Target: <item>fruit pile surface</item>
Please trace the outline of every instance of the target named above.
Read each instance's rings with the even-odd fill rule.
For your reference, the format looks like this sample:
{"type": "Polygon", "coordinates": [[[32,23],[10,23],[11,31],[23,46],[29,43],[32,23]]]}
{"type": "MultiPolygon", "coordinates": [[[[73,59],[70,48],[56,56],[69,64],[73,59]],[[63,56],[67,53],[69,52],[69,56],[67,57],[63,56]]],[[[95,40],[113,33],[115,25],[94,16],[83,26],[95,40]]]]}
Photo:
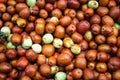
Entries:
{"type": "Polygon", "coordinates": [[[120,80],[120,0],[0,0],[0,80],[120,80]]]}

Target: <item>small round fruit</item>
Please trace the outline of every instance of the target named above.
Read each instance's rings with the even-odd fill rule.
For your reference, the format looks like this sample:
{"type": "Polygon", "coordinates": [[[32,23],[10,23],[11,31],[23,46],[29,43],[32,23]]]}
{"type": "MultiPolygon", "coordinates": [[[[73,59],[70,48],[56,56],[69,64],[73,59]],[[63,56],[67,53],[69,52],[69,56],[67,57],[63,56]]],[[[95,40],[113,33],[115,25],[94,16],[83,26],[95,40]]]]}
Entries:
{"type": "Polygon", "coordinates": [[[63,40],[63,43],[65,47],[69,48],[74,44],[73,40],[69,37],[65,37],[63,40]]]}
{"type": "Polygon", "coordinates": [[[53,44],[55,48],[61,48],[63,44],[63,41],[61,39],[57,38],[56,37],[53,41],[53,44]]]}
{"type": "Polygon", "coordinates": [[[99,4],[97,1],[92,0],[88,2],[88,7],[95,9],[98,8],[99,4]]]}
{"type": "Polygon", "coordinates": [[[80,53],[81,51],[81,49],[79,45],[77,44],[73,44],[71,47],[71,49],[72,53],[76,55],[80,53]]]}
{"type": "Polygon", "coordinates": [[[82,77],[83,73],[82,69],[77,68],[72,71],[72,75],[74,79],[80,79],[82,77]]]}
{"type": "Polygon", "coordinates": [[[34,44],[33,43],[32,48],[36,53],[41,53],[42,49],[42,46],[39,44],[34,44]]]}
{"type": "Polygon", "coordinates": [[[41,74],[42,75],[47,77],[48,76],[51,74],[51,69],[49,65],[47,64],[43,64],[40,66],[40,70],[39,70],[41,74]]]}
{"type": "Polygon", "coordinates": [[[55,74],[55,80],[66,80],[67,76],[65,72],[59,72],[55,74]]]}
{"type": "Polygon", "coordinates": [[[51,43],[53,40],[53,35],[49,33],[45,33],[47,34],[43,35],[42,39],[45,44],[51,43]]]}

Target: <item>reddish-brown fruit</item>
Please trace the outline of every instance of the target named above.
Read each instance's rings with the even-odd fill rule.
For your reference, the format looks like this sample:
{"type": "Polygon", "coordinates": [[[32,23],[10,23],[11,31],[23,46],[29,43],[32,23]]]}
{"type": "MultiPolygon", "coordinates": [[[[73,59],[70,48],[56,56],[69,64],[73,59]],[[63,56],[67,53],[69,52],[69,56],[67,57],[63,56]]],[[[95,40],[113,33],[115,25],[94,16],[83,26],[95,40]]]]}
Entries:
{"type": "Polygon", "coordinates": [[[71,22],[72,21],[71,17],[67,16],[63,16],[60,20],[60,24],[65,27],[66,26],[68,26],[71,22]]]}
{"type": "Polygon", "coordinates": [[[88,48],[88,42],[86,40],[82,40],[79,44],[81,48],[81,50],[87,50],[88,48]]]}
{"type": "Polygon", "coordinates": [[[17,60],[16,65],[19,70],[24,70],[28,64],[28,59],[27,61],[26,57],[21,57],[17,60]]]}
{"type": "Polygon", "coordinates": [[[103,73],[107,71],[107,67],[106,63],[97,63],[96,66],[97,71],[102,72],[103,72],[103,73]]]}
{"type": "Polygon", "coordinates": [[[52,66],[56,65],[56,58],[53,56],[52,56],[48,58],[48,63],[51,67],[52,66]]]}
{"type": "Polygon", "coordinates": [[[94,80],[95,78],[95,77],[94,73],[91,69],[88,68],[84,69],[83,74],[83,76],[84,80],[94,80]]]}
{"type": "Polygon", "coordinates": [[[100,24],[101,22],[101,18],[98,14],[94,14],[90,19],[90,23],[93,24],[100,24]]]}
{"type": "Polygon", "coordinates": [[[76,26],[74,24],[70,24],[66,29],[66,33],[69,35],[73,34],[76,30],[76,26]]]}
{"type": "Polygon", "coordinates": [[[97,56],[97,60],[102,61],[100,62],[104,62],[108,61],[109,57],[109,55],[105,52],[98,52],[97,56]]]}
{"type": "Polygon", "coordinates": [[[0,63],[3,62],[5,62],[7,59],[5,54],[4,53],[0,53],[0,63]]]}
{"type": "Polygon", "coordinates": [[[61,53],[58,57],[57,59],[57,63],[62,66],[64,66],[69,65],[72,61],[72,59],[69,54],[65,53],[61,53]]]}
{"type": "Polygon", "coordinates": [[[65,35],[65,28],[63,26],[59,25],[57,26],[56,26],[54,34],[55,37],[59,38],[63,38],[65,35]]]}
{"type": "Polygon", "coordinates": [[[87,64],[87,60],[86,59],[81,57],[77,57],[75,60],[75,64],[74,62],[75,67],[82,69],[85,69],[87,64]]]}
{"type": "Polygon", "coordinates": [[[47,57],[49,57],[53,55],[55,51],[55,49],[53,45],[49,44],[44,44],[42,48],[42,54],[46,56],[47,57]]]}
{"type": "Polygon", "coordinates": [[[11,38],[11,42],[15,45],[20,45],[22,41],[22,36],[20,34],[14,33],[11,38]]]}
{"type": "Polygon", "coordinates": [[[18,76],[18,71],[16,69],[12,69],[12,70],[9,74],[11,78],[17,78],[18,76]]]}
{"type": "Polygon", "coordinates": [[[38,56],[36,52],[31,49],[30,49],[26,51],[26,58],[30,61],[34,62],[37,58],[38,56]],[[33,56],[34,56],[34,57],[33,58],[33,56]]]}
{"type": "Polygon", "coordinates": [[[26,25],[25,30],[25,31],[29,33],[33,31],[35,28],[35,27],[34,23],[30,22],[26,25]]]}
{"type": "Polygon", "coordinates": [[[99,14],[101,16],[106,16],[104,15],[108,14],[109,10],[108,8],[103,6],[99,6],[97,9],[97,14],[99,14]]]}
{"type": "Polygon", "coordinates": [[[46,77],[48,77],[50,75],[51,71],[51,69],[49,65],[47,64],[42,64],[40,67],[39,71],[41,74],[42,75],[46,77]]]}
{"type": "Polygon", "coordinates": [[[25,70],[25,74],[30,77],[33,77],[36,73],[37,70],[35,65],[28,65],[25,70]]]}
{"type": "Polygon", "coordinates": [[[45,55],[38,55],[37,60],[37,64],[40,65],[41,65],[46,63],[46,59],[45,55]]]}
{"type": "Polygon", "coordinates": [[[73,79],[80,79],[82,77],[83,73],[83,71],[81,69],[77,68],[73,70],[72,73],[73,79]]]}
{"type": "Polygon", "coordinates": [[[15,59],[17,56],[17,51],[15,49],[11,48],[12,49],[8,49],[6,52],[6,57],[10,59],[15,59]]]}
{"type": "Polygon", "coordinates": [[[120,67],[120,59],[117,57],[113,57],[109,59],[111,60],[108,61],[108,68],[111,70],[118,70],[120,67]]]}
{"type": "Polygon", "coordinates": [[[76,27],[78,32],[82,34],[84,34],[88,29],[89,31],[90,25],[90,23],[88,21],[84,20],[83,20],[79,22],[76,27]]]}
{"type": "Polygon", "coordinates": [[[3,73],[9,73],[12,69],[12,67],[9,63],[5,62],[1,62],[3,63],[0,63],[0,72],[3,73]]]}
{"type": "Polygon", "coordinates": [[[79,43],[83,40],[83,36],[77,32],[74,32],[71,36],[72,40],[77,43],[79,43]]]}
{"type": "Polygon", "coordinates": [[[56,5],[58,9],[64,10],[67,6],[67,1],[63,0],[59,0],[57,3],[57,5],[56,5]]]}
{"type": "Polygon", "coordinates": [[[97,55],[97,50],[88,50],[88,52],[86,54],[86,58],[90,61],[94,61],[96,59],[97,55]]]}
{"type": "Polygon", "coordinates": [[[68,0],[68,7],[75,9],[79,8],[80,4],[78,0],[68,0]]]}

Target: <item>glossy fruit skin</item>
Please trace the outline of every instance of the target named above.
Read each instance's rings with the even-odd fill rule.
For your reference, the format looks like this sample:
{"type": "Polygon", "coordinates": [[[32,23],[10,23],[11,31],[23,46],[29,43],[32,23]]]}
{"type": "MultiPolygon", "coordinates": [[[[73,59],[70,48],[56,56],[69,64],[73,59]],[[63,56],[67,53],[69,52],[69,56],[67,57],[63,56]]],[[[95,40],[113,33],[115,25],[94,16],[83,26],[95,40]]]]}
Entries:
{"type": "Polygon", "coordinates": [[[25,31],[29,33],[33,31],[35,28],[35,24],[31,22],[32,23],[28,23],[26,26],[25,31]]]}
{"type": "Polygon", "coordinates": [[[71,8],[75,9],[79,8],[80,4],[79,1],[75,0],[74,1],[68,0],[68,6],[71,8]]]}
{"type": "Polygon", "coordinates": [[[59,25],[58,26],[57,25],[54,33],[54,36],[58,38],[63,38],[65,35],[65,30],[63,26],[59,25]]]}
{"type": "Polygon", "coordinates": [[[12,6],[8,6],[7,9],[8,13],[13,14],[15,13],[15,8],[12,6]]]}
{"type": "Polygon", "coordinates": [[[110,59],[108,63],[108,68],[111,70],[118,70],[120,67],[120,61],[119,63],[120,59],[117,57],[114,57],[110,58],[110,59]]]}
{"type": "Polygon", "coordinates": [[[92,16],[93,16],[94,12],[95,11],[91,8],[87,8],[84,13],[87,18],[88,16],[88,18],[92,16]]]}
{"type": "Polygon", "coordinates": [[[84,34],[90,27],[90,25],[88,21],[84,20],[83,20],[79,22],[76,27],[78,32],[81,34],[84,34]]]}
{"type": "Polygon", "coordinates": [[[89,43],[89,47],[92,49],[96,49],[98,45],[97,44],[95,41],[90,41],[89,43]]]}
{"type": "Polygon", "coordinates": [[[72,72],[73,79],[80,79],[81,78],[83,74],[82,70],[77,68],[78,69],[74,69],[72,72]]]}
{"type": "Polygon", "coordinates": [[[86,55],[86,58],[90,61],[94,61],[96,59],[97,55],[97,51],[95,50],[89,50],[86,55]]]}
{"type": "Polygon", "coordinates": [[[74,32],[71,36],[72,40],[77,43],[81,42],[83,40],[83,36],[77,32],[74,32]]]}
{"type": "Polygon", "coordinates": [[[23,9],[28,7],[27,6],[27,5],[23,3],[19,3],[14,7],[16,7],[16,11],[19,12],[23,9]]]}
{"type": "Polygon", "coordinates": [[[25,58],[27,57],[22,57],[18,59],[16,63],[17,68],[20,70],[24,70],[28,64],[29,63],[27,59],[25,58]]]}
{"type": "Polygon", "coordinates": [[[2,18],[4,21],[9,21],[11,19],[11,15],[8,13],[3,13],[2,18]]]}
{"type": "Polygon", "coordinates": [[[118,14],[120,14],[120,10],[118,6],[114,6],[116,7],[112,7],[109,13],[110,16],[114,19],[118,18],[120,16],[118,14]],[[116,14],[117,15],[114,15],[112,14],[116,14]]]}
{"type": "Polygon", "coordinates": [[[34,5],[35,6],[32,6],[30,11],[33,15],[37,15],[39,13],[39,9],[38,6],[34,5]]]}
{"type": "Polygon", "coordinates": [[[26,56],[26,57],[29,61],[34,62],[37,58],[37,53],[31,49],[29,49],[28,51],[27,49],[26,56]],[[33,58],[33,56],[34,56],[34,57],[33,58]]]}
{"type": "Polygon", "coordinates": [[[53,5],[49,3],[45,5],[46,10],[49,12],[53,11],[53,5]]]}
{"type": "Polygon", "coordinates": [[[100,5],[102,6],[106,6],[108,4],[109,0],[104,0],[106,1],[102,0],[99,0],[100,5]]]}
{"type": "Polygon", "coordinates": [[[107,15],[106,15],[102,17],[102,22],[103,24],[113,26],[114,22],[114,20],[112,19],[113,18],[107,15]],[[107,20],[107,21],[106,22],[106,20],[107,20]]]}
{"type": "Polygon", "coordinates": [[[48,58],[48,63],[51,67],[52,66],[56,65],[56,58],[53,56],[52,56],[48,58]]]}
{"type": "Polygon", "coordinates": [[[119,80],[120,78],[120,33],[120,0],[0,0],[0,80],[58,80],[113,80],[119,80]]]}
{"type": "Polygon", "coordinates": [[[110,46],[107,44],[102,44],[98,46],[98,51],[101,51],[110,52],[111,50],[110,46]]]}
{"type": "Polygon", "coordinates": [[[61,18],[62,16],[62,11],[59,9],[56,9],[52,10],[52,14],[51,12],[52,16],[58,17],[56,18],[61,18]]]}
{"type": "Polygon", "coordinates": [[[53,23],[50,23],[46,24],[46,29],[45,27],[46,32],[51,33],[53,33],[55,30],[55,25],[53,23]]]}
{"type": "Polygon", "coordinates": [[[40,68],[39,72],[42,73],[40,74],[46,77],[50,75],[51,71],[50,66],[46,64],[42,64],[40,67],[40,68]]]}
{"type": "Polygon", "coordinates": [[[91,17],[90,22],[92,24],[100,24],[101,20],[101,17],[97,14],[95,14],[91,17]]]}
{"type": "Polygon", "coordinates": [[[75,64],[74,62],[75,67],[82,69],[85,69],[87,65],[87,60],[86,59],[81,57],[82,58],[79,57],[75,59],[75,64]]]}
{"type": "Polygon", "coordinates": [[[86,79],[94,79],[95,77],[94,73],[91,69],[87,68],[85,70],[84,68],[83,74],[83,78],[86,79]]]}
{"type": "Polygon", "coordinates": [[[31,78],[27,76],[22,76],[20,80],[31,80],[31,78]]]}
{"type": "Polygon", "coordinates": [[[98,80],[105,79],[105,80],[109,78],[104,74],[101,73],[100,75],[99,73],[98,80]]]}
{"type": "Polygon", "coordinates": [[[69,54],[65,53],[61,53],[58,57],[57,59],[57,63],[62,66],[65,66],[70,64],[72,60],[72,59],[69,54]]]}
{"type": "Polygon", "coordinates": [[[107,14],[108,14],[109,11],[107,7],[101,6],[100,5],[97,9],[97,13],[101,16],[103,16],[107,14]]]}
{"type": "Polygon", "coordinates": [[[6,54],[7,58],[11,59],[15,59],[17,56],[17,51],[16,50],[11,48],[12,49],[8,49],[6,52],[6,54]]]}
{"type": "Polygon", "coordinates": [[[72,73],[73,72],[68,72],[67,77],[68,80],[73,80],[72,73]]]}
{"type": "Polygon", "coordinates": [[[106,36],[108,35],[112,35],[113,32],[113,28],[111,26],[107,25],[103,25],[101,29],[101,33],[106,36]]]}
{"type": "Polygon", "coordinates": [[[11,78],[17,78],[18,76],[18,71],[16,69],[12,69],[12,70],[9,74],[11,78]]]}
{"type": "Polygon", "coordinates": [[[69,35],[73,34],[76,30],[76,26],[74,24],[70,24],[66,29],[66,33],[69,35]]]}
{"type": "Polygon", "coordinates": [[[71,23],[72,19],[68,16],[65,16],[60,19],[60,24],[63,26],[67,26],[71,23]]]}
{"type": "Polygon", "coordinates": [[[79,44],[81,48],[81,50],[87,50],[88,48],[88,42],[86,40],[82,40],[79,44]]]}
{"type": "Polygon", "coordinates": [[[23,18],[28,18],[30,14],[30,12],[28,8],[26,8],[22,9],[19,13],[19,15],[23,18]]]}
{"type": "Polygon", "coordinates": [[[37,64],[40,65],[41,65],[46,63],[46,59],[45,55],[38,55],[37,60],[37,64]]]}
{"type": "Polygon", "coordinates": [[[97,60],[102,61],[100,62],[104,62],[108,61],[109,57],[109,55],[105,52],[98,52],[97,56],[97,60]]]}
{"type": "Polygon", "coordinates": [[[102,72],[106,72],[107,71],[107,67],[106,63],[97,63],[96,66],[97,71],[102,72]]]}
{"type": "Polygon", "coordinates": [[[15,45],[20,45],[21,43],[22,38],[21,35],[20,35],[16,33],[17,34],[13,34],[11,38],[11,42],[15,45]]]}
{"type": "Polygon", "coordinates": [[[30,77],[33,77],[35,74],[37,70],[35,65],[28,65],[25,70],[26,75],[30,77]]]}
{"type": "Polygon", "coordinates": [[[66,69],[64,70],[70,71],[74,69],[74,63],[72,62],[64,68],[66,69]]]}
{"type": "Polygon", "coordinates": [[[0,75],[0,79],[3,80],[6,78],[6,74],[2,73],[0,75]]]}
{"type": "Polygon", "coordinates": [[[4,53],[0,53],[0,62],[5,62],[7,58],[6,57],[4,53]]]}
{"type": "Polygon", "coordinates": [[[88,62],[88,63],[87,67],[93,70],[95,69],[96,63],[94,62],[88,62]]]}
{"type": "Polygon", "coordinates": [[[6,11],[6,7],[5,4],[1,3],[0,4],[0,9],[1,7],[0,12],[5,12],[6,11]]]}
{"type": "Polygon", "coordinates": [[[101,44],[105,43],[106,39],[107,38],[103,35],[99,34],[95,37],[95,41],[97,44],[101,44]]]}
{"type": "Polygon", "coordinates": [[[1,62],[3,63],[0,63],[0,72],[3,73],[9,73],[12,69],[12,67],[9,63],[5,62],[1,62]]]}
{"type": "Polygon", "coordinates": [[[60,0],[56,3],[58,4],[56,5],[58,9],[64,10],[67,6],[67,1],[61,0],[60,0]]]}
{"type": "Polygon", "coordinates": [[[84,18],[84,12],[82,11],[78,11],[76,14],[76,15],[78,19],[79,20],[83,20],[84,18]]]}
{"type": "Polygon", "coordinates": [[[114,71],[112,75],[113,77],[113,79],[119,79],[120,77],[118,75],[120,72],[119,68],[118,70],[114,71]]]}
{"type": "Polygon", "coordinates": [[[53,55],[55,51],[54,46],[50,44],[45,44],[44,46],[43,44],[42,53],[42,54],[46,56],[47,57],[49,57],[53,55]]]}

